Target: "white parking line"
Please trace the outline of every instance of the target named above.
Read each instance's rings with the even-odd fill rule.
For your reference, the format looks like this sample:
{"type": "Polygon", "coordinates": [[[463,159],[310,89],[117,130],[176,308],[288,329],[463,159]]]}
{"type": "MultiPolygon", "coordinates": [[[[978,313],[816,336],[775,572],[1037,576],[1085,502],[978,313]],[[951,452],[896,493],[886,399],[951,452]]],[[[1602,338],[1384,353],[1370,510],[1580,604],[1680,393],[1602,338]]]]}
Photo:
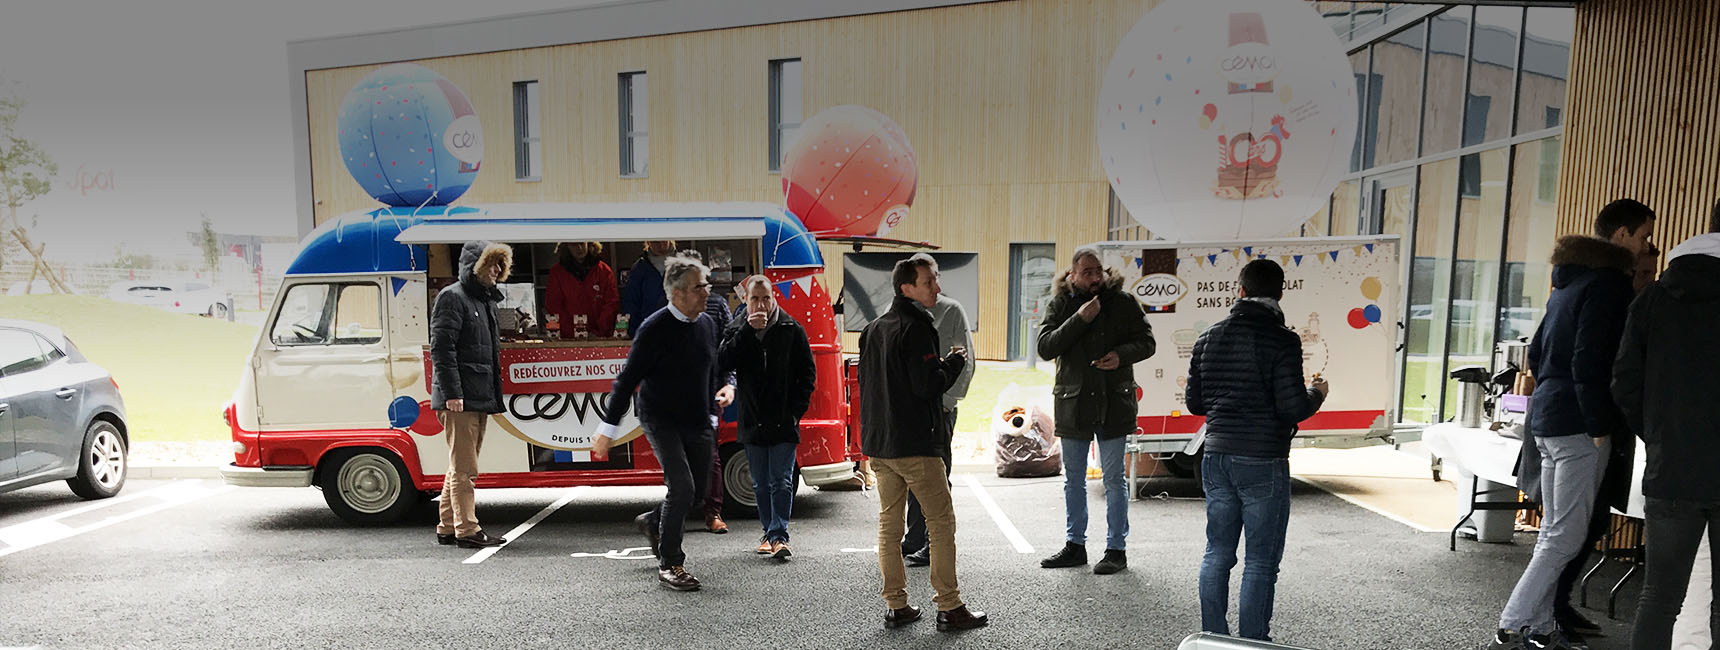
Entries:
{"type": "MultiPolygon", "coordinates": [[[[579,486],[571,489],[555,502],[541,510],[525,522],[507,532],[504,536],[510,544],[517,540],[536,525],[587,490],[589,486],[579,486]]],[[[481,549],[463,561],[463,564],[479,564],[504,548],[505,546],[491,547],[481,549]]]]}
{"type": "Polygon", "coordinates": [[[206,489],[200,480],[181,480],[150,490],[98,502],[49,516],[0,529],[0,541],[8,546],[0,551],[0,557],[59,541],[84,533],[145,516],[230,490],[233,486],[223,485],[206,489]],[[151,497],[162,499],[161,503],[75,527],[64,524],[62,520],[98,510],[151,497]]]}
{"type": "Polygon", "coordinates": [[[976,475],[970,474],[963,476],[971,490],[1018,553],[1027,554],[1034,552],[1033,548],[1010,521],[1000,508],[984,489],[976,475]]]}

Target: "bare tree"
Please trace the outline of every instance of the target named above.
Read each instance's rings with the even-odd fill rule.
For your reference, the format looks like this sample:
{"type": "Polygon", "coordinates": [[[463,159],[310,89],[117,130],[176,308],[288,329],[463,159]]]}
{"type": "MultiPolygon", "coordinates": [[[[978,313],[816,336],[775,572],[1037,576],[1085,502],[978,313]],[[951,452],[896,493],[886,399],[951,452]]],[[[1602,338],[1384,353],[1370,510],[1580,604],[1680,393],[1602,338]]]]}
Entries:
{"type": "Polygon", "coordinates": [[[51,188],[51,180],[58,172],[57,166],[44,150],[34,144],[17,136],[16,126],[25,104],[24,99],[11,92],[0,92],[0,206],[4,206],[4,212],[0,214],[0,238],[9,237],[15,240],[30,257],[31,272],[25,286],[29,288],[39,273],[44,275],[55,292],[72,293],[42,258],[45,245],[32,242],[25,227],[18,217],[18,209],[27,203],[47,193],[51,188]]]}
{"type": "Polygon", "coordinates": [[[206,268],[213,278],[218,271],[218,264],[220,253],[219,238],[212,226],[211,220],[206,215],[202,215],[201,226],[198,238],[206,268]]]}

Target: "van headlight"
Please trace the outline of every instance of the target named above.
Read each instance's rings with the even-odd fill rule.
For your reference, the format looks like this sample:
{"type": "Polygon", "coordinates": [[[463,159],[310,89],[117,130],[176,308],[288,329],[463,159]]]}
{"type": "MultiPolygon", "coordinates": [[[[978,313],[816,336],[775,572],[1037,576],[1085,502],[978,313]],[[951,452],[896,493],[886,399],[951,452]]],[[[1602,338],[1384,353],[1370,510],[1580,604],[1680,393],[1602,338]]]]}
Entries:
{"type": "Polygon", "coordinates": [[[247,446],[243,442],[237,441],[233,441],[232,447],[235,455],[242,456],[246,454],[248,450],[247,446]]]}

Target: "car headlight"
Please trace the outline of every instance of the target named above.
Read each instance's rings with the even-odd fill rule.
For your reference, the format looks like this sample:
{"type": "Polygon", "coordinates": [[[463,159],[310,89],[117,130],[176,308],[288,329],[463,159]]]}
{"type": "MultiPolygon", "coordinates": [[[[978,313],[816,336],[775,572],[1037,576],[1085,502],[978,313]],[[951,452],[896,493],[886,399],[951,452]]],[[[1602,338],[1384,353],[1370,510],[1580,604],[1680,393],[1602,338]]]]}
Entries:
{"type": "Polygon", "coordinates": [[[233,444],[233,450],[235,455],[242,456],[246,454],[248,450],[247,446],[243,442],[235,441],[233,444]]]}

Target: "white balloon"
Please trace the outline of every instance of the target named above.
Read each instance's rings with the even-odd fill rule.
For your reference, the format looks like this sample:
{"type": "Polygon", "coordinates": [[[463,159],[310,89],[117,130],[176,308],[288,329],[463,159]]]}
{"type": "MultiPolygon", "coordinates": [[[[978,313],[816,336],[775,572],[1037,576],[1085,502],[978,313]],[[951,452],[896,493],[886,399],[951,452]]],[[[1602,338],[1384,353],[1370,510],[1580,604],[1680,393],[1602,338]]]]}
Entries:
{"type": "Polygon", "coordinates": [[[1157,237],[1184,241],[1258,238],[1288,235],[1324,207],[1340,177],[1348,170],[1355,133],[1357,102],[1353,72],[1340,40],[1309,4],[1300,0],[1167,0],[1143,16],[1118,45],[1105,74],[1095,117],[1099,151],[1110,184],[1133,216],[1157,237]]]}

